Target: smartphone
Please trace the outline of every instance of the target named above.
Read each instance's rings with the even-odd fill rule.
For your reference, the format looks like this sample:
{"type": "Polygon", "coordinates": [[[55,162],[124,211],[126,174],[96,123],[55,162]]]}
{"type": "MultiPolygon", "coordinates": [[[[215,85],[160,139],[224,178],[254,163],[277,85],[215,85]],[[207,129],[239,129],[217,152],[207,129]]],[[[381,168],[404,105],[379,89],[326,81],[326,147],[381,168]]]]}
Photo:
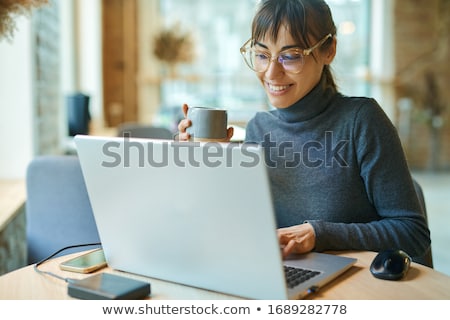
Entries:
{"type": "Polygon", "coordinates": [[[60,263],[60,268],[63,270],[81,273],[90,273],[106,266],[106,262],[104,254],[103,249],[100,248],[95,250],[70,259],[60,263]]]}

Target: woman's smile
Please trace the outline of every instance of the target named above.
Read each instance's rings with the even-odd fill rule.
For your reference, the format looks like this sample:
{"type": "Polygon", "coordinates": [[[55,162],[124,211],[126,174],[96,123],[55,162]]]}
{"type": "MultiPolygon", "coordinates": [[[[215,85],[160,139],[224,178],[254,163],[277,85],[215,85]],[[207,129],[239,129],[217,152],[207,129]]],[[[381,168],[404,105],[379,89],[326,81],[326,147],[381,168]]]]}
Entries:
{"type": "Polygon", "coordinates": [[[281,84],[275,84],[265,81],[267,82],[265,82],[268,93],[272,95],[278,96],[286,94],[293,85],[294,84],[289,84],[285,85],[281,84]]]}

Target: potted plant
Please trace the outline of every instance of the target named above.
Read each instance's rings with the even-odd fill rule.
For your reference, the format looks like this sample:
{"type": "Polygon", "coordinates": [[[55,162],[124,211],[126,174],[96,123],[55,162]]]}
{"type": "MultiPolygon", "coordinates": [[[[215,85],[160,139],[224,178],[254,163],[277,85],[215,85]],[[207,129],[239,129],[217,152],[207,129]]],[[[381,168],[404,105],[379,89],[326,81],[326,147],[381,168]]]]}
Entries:
{"type": "Polygon", "coordinates": [[[16,27],[15,22],[15,17],[22,15],[29,15],[33,9],[41,6],[48,3],[48,0],[0,0],[0,39],[5,38],[9,40],[12,40],[16,27]]]}
{"type": "Polygon", "coordinates": [[[186,32],[182,32],[180,26],[178,25],[173,27],[161,30],[153,39],[153,53],[156,57],[159,60],[165,64],[167,68],[167,76],[170,78],[177,78],[177,66],[181,63],[191,63],[194,57],[193,52],[193,44],[190,33],[186,32]]]}

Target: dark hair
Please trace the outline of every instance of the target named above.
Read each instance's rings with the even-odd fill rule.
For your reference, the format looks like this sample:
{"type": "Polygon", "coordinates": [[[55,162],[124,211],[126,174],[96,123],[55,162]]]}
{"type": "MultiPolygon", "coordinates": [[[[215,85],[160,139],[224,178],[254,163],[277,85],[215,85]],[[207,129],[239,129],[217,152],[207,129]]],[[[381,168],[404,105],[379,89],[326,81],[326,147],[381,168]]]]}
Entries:
{"type": "MultiPolygon", "coordinates": [[[[321,0],[261,0],[252,24],[252,39],[257,40],[261,39],[269,34],[271,40],[276,41],[281,26],[286,26],[295,41],[304,48],[308,48],[315,44],[310,41],[311,38],[319,41],[328,34],[336,36],[336,29],[329,6],[325,1],[321,0]]],[[[329,65],[325,65],[321,76],[325,78],[325,85],[337,92],[337,88],[329,65]]],[[[325,52],[332,43],[332,38],[330,38],[318,49],[325,52]]],[[[314,52],[312,54],[314,58],[314,52]]]]}

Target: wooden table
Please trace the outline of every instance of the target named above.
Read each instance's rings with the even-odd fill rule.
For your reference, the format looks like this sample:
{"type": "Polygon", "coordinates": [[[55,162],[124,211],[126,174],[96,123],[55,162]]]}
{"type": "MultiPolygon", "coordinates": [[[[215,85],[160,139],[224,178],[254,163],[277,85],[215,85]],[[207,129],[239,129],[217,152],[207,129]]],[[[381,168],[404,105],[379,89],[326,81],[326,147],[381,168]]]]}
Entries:
{"type": "MultiPolygon", "coordinates": [[[[372,276],[369,270],[370,263],[375,256],[375,252],[334,252],[334,254],[357,258],[358,262],[345,273],[314,294],[309,296],[308,299],[324,299],[328,300],[341,299],[358,300],[362,299],[367,300],[378,299],[383,300],[408,299],[423,300],[450,299],[450,277],[432,269],[413,262],[406,277],[399,281],[390,281],[377,279],[372,276]]],[[[0,299],[71,299],[67,293],[67,284],[63,281],[53,277],[37,273],[31,265],[4,275],[0,277],[0,299]]],[[[150,278],[135,275],[125,274],[130,277],[150,281],[152,288],[151,299],[207,300],[240,299],[232,296],[150,278]]],[[[67,256],[56,258],[41,265],[39,269],[53,272],[63,277],[78,278],[89,276],[70,272],[61,271],[58,266],[61,261],[81,253],[75,253],[67,256]]],[[[121,272],[106,268],[98,272],[107,272],[122,274],[121,272]]]]}

